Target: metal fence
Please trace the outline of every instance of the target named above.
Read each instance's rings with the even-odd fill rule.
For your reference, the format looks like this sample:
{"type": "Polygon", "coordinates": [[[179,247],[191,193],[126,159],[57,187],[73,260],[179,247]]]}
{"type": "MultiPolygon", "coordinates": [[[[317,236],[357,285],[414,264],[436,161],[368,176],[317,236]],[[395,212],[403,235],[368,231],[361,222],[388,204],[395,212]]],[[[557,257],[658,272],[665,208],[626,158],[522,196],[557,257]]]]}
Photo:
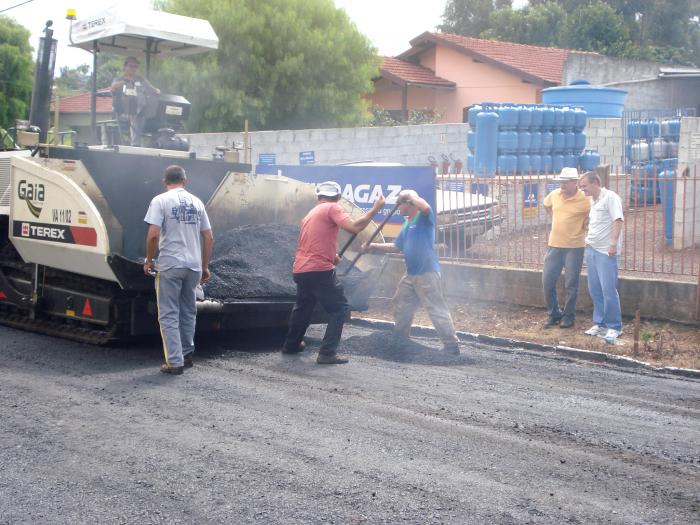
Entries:
{"type": "MultiPolygon", "coordinates": [[[[544,209],[543,200],[549,192],[559,187],[553,175],[501,176],[481,179],[467,173],[455,175],[438,175],[436,181],[436,220],[438,251],[441,258],[487,264],[541,269],[546,251],[551,219],[544,209]]],[[[700,272],[700,178],[697,168],[682,173],[633,168],[628,172],[616,168],[603,175],[603,185],[621,195],[625,216],[623,235],[623,249],[620,255],[620,273],[660,279],[696,281],[700,272]]]]}

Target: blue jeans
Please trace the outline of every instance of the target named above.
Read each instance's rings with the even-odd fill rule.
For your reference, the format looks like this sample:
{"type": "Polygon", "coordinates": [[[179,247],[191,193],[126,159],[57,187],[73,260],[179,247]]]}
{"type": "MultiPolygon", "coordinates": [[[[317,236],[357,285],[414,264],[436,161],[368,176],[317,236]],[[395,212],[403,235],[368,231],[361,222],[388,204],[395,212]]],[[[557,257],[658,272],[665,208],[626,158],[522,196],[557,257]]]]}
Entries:
{"type": "Polygon", "coordinates": [[[587,246],[586,251],[586,260],[588,271],[588,288],[593,304],[593,323],[599,326],[622,331],[622,326],[620,300],[617,289],[618,269],[618,257],[601,253],[587,246]]]}
{"type": "Polygon", "coordinates": [[[542,278],[545,302],[550,319],[555,321],[562,318],[573,321],[575,317],[575,310],[579,287],[580,274],[584,255],[584,248],[563,248],[549,247],[545,256],[542,278]],[[557,282],[563,268],[565,272],[565,302],[563,311],[560,310],[557,295],[557,282]]]}

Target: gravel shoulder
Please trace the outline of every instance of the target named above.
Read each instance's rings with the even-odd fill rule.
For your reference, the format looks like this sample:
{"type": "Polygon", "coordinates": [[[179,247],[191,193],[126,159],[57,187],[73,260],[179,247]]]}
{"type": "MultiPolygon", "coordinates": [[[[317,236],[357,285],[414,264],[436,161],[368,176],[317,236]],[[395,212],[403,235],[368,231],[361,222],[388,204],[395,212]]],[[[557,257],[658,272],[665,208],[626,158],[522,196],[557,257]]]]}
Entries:
{"type": "MultiPolygon", "coordinates": [[[[657,367],[668,366],[700,370],[700,330],[697,326],[661,321],[641,320],[638,350],[634,352],[634,319],[624,319],[624,332],[615,345],[608,344],[602,338],[586,336],[583,331],[590,327],[590,315],[578,314],[574,329],[543,328],[547,315],[545,308],[527,307],[510,304],[471,300],[467,305],[451,299],[449,306],[457,330],[466,332],[555,346],[559,345],[629,357],[643,361],[657,367]]],[[[372,298],[367,311],[357,313],[356,317],[362,317],[393,321],[393,308],[390,298],[372,298]]],[[[421,307],[416,313],[414,323],[422,325],[433,326],[426,312],[421,307]]]]}
{"type": "Polygon", "coordinates": [[[396,350],[389,334],[348,326],[342,344],[352,360],[349,365],[325,367],[313,364],[322,332],[315,326],[310,332],[310,350],[298,356],[280,356],[278,334],[251,337],[238,334],[221,341],[199,341],[197,365],[178,378],[157,373],[162,356],[157,340],[110,348],[91,347],[0,327],[0,419],[0,523],[519,523],[695,523],[700,509],[700,381],[625,371],[517,350],[467,344],[458,358],[442,355],[438,341],[423,338],[396,350]]]}

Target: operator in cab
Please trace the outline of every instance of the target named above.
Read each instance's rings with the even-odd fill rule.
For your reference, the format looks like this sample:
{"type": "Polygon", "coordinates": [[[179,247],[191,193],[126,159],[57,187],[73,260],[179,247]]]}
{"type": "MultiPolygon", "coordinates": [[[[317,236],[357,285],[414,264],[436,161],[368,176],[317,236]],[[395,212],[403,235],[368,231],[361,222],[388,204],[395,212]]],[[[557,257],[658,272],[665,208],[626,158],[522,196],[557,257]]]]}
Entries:
{"type": "Polygon", "coordinates": [[[120,137],[124,135],[128,128],[130,139],[130,145],[135,146],[141,146],[141,138],[145,120],[144,113],[148,97],[159,94],[160,90],[156,88],[146,79],[137,74],[140,62],[134,57],[127,57],[124,62],[124,70],[122,75],[114,79],[110,89],[112,94],[113,108],[113,113],[119,124],[120,137]]]}

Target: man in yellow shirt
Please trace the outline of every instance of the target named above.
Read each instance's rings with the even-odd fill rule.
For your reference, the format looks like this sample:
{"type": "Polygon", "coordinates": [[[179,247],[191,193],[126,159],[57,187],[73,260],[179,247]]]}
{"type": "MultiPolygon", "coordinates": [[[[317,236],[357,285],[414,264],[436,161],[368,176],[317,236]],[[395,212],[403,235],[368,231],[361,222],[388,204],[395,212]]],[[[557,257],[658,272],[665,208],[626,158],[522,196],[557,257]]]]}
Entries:
{"type": "Polygon", "coordinates": [[[544,328],[548,328],[558,324],[562,328],[570,328],[574,326],[576,301],[578,294],[580,274],[584,256],[585,244],[585,230],[591,205],[590,200],[578,187],[578,173],[576,168],[563,168],[559,176],[554,179],[560,182],[560,188],[553,191],[546,196],[543,202],[545,209],[552,217],[552,228],[549,236],[547,252],[545,256],[542,280],[548,317],[544,328]],[[561,273],[564,268],[566,294],[564,307],[561,311],[558,301],[556,285],[561,273]]]}

